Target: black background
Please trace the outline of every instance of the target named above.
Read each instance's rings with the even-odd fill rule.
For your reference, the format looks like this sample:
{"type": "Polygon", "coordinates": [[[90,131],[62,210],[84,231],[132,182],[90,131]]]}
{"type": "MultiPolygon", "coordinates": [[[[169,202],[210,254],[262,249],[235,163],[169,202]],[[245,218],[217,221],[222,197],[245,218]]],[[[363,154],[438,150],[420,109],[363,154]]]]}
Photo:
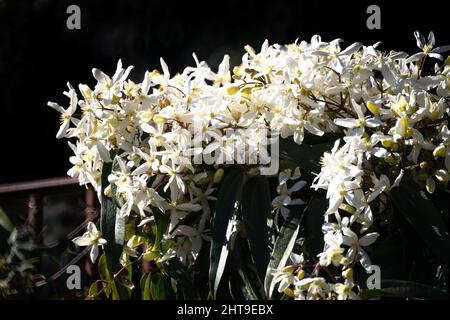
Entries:
{"type": "Polygon", "coordinates": [[[341,1],[274,1],[270,2],[235,0],[201,2],[197,1],[130,1],[0,0],[0,183],[64,176],[70,165],[68,159],[71,153],[66,140],[56,140],[55,135],[59,126],[58,113],[46,106],[48,99],[67,106],[67,99],[62,94],[69,80],[75,87],[79,82],[94,86],[91,70],[94,66],[112,75],[118,59],[122,58],[124,65],[135,65],[131,78],[140,82],[146,69],[160,69],[159,57],[163,56],[172,72],[181,71],[186,65],[193,65],[191,54],[195,51],[200,59],[206,61],[215,69],[225,53],[231,54],[232,64],[239,63],[245,43],[259,48],[264,39],[269,39],[270,43],[291,43],[297,38],[309,40],[312,35],[319,33],[326,42],[339,37],[348,45],[357,40],[369,44],[382,40],[384,49],[416,53],[413,31],[417,29],[426,34],[433,29],[439,46],[450,44],[448,11],[443,2],[409,1],[394,2],[372,1],[347,2],[341,1]],[[381,30],[367,30],[366,25],[366,9],[372,3],[381,7],[381,30]],[[81,7],[81,30],[66,29],[67,8],[72,3],[81,7]]]}

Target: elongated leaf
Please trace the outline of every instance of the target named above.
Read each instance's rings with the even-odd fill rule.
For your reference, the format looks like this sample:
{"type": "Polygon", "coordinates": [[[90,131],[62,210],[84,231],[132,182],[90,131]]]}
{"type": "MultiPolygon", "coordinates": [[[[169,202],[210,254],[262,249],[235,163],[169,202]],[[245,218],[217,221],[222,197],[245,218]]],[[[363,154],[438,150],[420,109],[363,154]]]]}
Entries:
{"type": "Polygon", "coordinates": [[[241,291],[246,300],[257,300],[261,299],[258,288],[263,287],[257,282],[259,281],[258,277],[254,271],[250,269],[246,263],[244,255],[245,249],[243,248],[247,243],[243,240],[237,232],[236,234],[236,240],[232,249],[233,253],[233,258],[234,266],[240,278],[238,282],[241,291]],[[251,277],[252,273],[255,276],[251,277]]]}
{"type": "Polygon", "coordinates": [[[404,177],[398,187],[394,188],[391,192],[391,197],[395,206],[412,226],[425,243],[426,243],[431,251],[446,264],[450,267],[450,235],[440,213],[433,204],[424,191],[421,191],[419,186],[410,178],[404,177]]]}
{"type": "Polygon", "coordinates": [[[341,136],[338,134],[331,133],[329,134],[325,134],[320,137],[309,137],[309,135],[305,136],[304,142],[299,146],[292,138],[280,139],[280,159],[292,161],[303,169],[312,172],[319,172],[321,167],[320,164],[320,159],[325,151],[331,150],[335,142],[341,136]]]}
{"type": "Polygon", "coordinates": [[[90,285],[88,292],[88,295],[86,299],[88,300],[92,300],[96,299],[96,298],[98,294],[98,282],[96,281],[90,285]]]}
{"type": "Polygon", "coordinates": [[[305,133],[303,143],[309,145],[330,144],[332,146],[335,142],[337,140],[346,136],[342,133],[335,133],[329,132],[331,133],[326,133],[321,136],[313,135],[315,134],[305,133]]]}
{"type": "Polygon", "coordinates": [[[227,246],[226,234],[230,220],[233,214],[236,202],[240,200],[245,173],[241,167],[234,167],[228,172],[223,180],[220,188],[216,205],[216,211],[214,215],[212,230],[212,239],[210,257],[210,262],[209,279],[210,287],[215,297],[225,267],[227,251],[223,249],[227,246]]]}
{"type": "Polygon", "coordinates": [[[271,211],[271,197],[268,182],[266,176],[255,176],[248,181],[244,186],[243,190],[242,205],[242,213],[251,254],[261,280],[263,281],[266,272],[270,257],[269,246],[269,227],[268,229],[267,221],[271,211]]]}
{"type": "Polygon", "coordinates": [[[182,290],[182,295],[184,299],[198,299],[197,291],[193,284],[193,280],[189,271],[176,257],[167,261],[165,265],[165,270],[171,278],[175,279],[180,286],[182,290]]]}
{"type": "Polygon", "coordinates": [[[270,259],[265,278],[264,286],[267,296],[271,299],[274,286],[273,280],[274,276],[273,273],[285,266],[286,263],[293,248],[298,235],[302,216],[302,211],[298,210],[292,210],[283,225],[274,246],[274,248],[270,259]]]}
{"type": "Polygon", "coordinates": [[[132,281],[132,276],[133,272],[132,265],[127,262],[127,265],[124,271],[121,272],[120,275],[116,276],[115,279],[114,279],[120,300],[127,300],[131,299],[132,290],[134,289],[134,285],[132,281]]]}
{"type": "Polygon", "coordinates": [[[0,226],[4,228],[6,231],[11,232],[13,228],[13,226],[7,214],[0,208],[0,226]]]}
{"type": "Polygon", "coordinates": [[[104,163],[102,173],[101,209],[101,229],[102,237],[107,240],[107,244],[104,245],[104,247],[106,258],[106,263],[109,273],[113,275],[117,268],[123,248],[123,241],[122,243],[115,241],[120,239],[116,239],[116,217],[119,213],[120,209],[116,205],[111,198],[104,195],[104,189],[109,185],[108,178],[112,168],[112,163],[104,163]]]}
{"type": "Polygon", "coordinates": [[[324,197],[318,197],[312,199],[305,210],[304,217],[303,215],[304,222],[301,222],[305,229],[304,232],[305,241],[304,246],[310,258],[314,258],[322,251],[324,244],[322,229],[322,225],[324,221],[324,214],[328,206],[328,200],[324,197]]]}
{"type": "Polygon", "coordinates": [[[151,300],[150,285],[151,287],[151,274],[147,274],[146,278],[145,279],[144,287],[143,300],[151,300]]]}
{"type": "Polygon", "coordinates": [[[157,250],[160,249],[160,245],[161,241],[163,238],[165,233],[166,233],[170,223],[170,220],[169,215],[165,214],[162,212],[157,208],[153,208],[154,217],[156,226],[156,235],[153,250],[157,250]]]}
{"type": "Polygon", "coordinates": [[[166,284],[165,280],[162,274],[160,273],[155,273],[155,274],[151,276],[151,282],[150,289],[151,295],[153,300],[165,300],[169,297],[167,297],[168,289],[165,284],[166,284]]]}
{"type": "Polygon", "coordinates": [[[377,298],[398,298],[433,299],[449,299],[450,297],[446,292],[438,288],[414,282],[409,281],[391,280],[381,280],[381,289],[363,290],[359,296],[364,299],[377,298]]]}
{"type": "MultiPolygon", "coordinates": [[[[116,210],[116,214],[115,229],[115,242],[118,244],[124,244],[125,232],[127,217],[120,214],[120,210],[116,210]]],[[[117,191],[117,187],[115,184],[111,184],[112,196],[113,201],[119,209],[123,207],[125,205],[125,201],[121,195],[117,191]]],[[[119,159],[119,156],[115,156],[113,161],[111,171],[116,172],[121,170],[118,159],[119,159]]]]}
{"type": "Polygon", "coordinates": [[[107,264],[107,258],[105,254],[103,254],[99,259],[98,266],[100,278],[101,278],[102,282],[103,289],[108,299],[111,295],[113,300],[119,300],[120,298],[114,281],[112,276],[108,269],[107,264]]]}

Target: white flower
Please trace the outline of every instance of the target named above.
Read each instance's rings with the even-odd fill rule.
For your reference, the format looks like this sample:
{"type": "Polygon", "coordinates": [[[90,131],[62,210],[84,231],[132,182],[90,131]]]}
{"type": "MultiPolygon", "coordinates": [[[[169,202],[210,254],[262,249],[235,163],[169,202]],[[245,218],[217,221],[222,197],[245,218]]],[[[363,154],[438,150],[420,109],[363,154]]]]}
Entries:
{"type": "Polygon", "coordinates": [[[306,291],[306,294],[305,298],[308,300],[323,298],[326,298],[330,291],[330,287],[324,278],[320,277],[313,278],[306,278],[297,281],[293,284],[301,291],[306,291]]]}
{"type": "Polygon", "coordinates": [[[445,52],[450,50],[450,45],[439,47],[434,47],[435,41],[434,33],[430,31],[427,42],[421,33],[416,30],[414,33],[417,43],[418,48],[422,49],[422,52],[417,53],[409,57],[405,62],[408,63],[416,61],[421,59],[427,56],[441,60],[444,58],[439,54],[445,52]]]}
{"type": "Polygon", "coordinates": [[[320,266],[327,266],[331,264],[335,266],[339,266],[343,257],[344,250],[341,246],[342,242],[342,236],[340,233],[336,234],[332,232],[327,232],[324,237],[324,240],[326,244],[326,250],[318,255],[320,259],[320,266]]]}
{"type": "Polygon", "coordinates": [[[60,119],[61,121],[61,125],[56,136],[58,139],[66,137],[66,133],[68,129],[71,122],[75,125],[79,124],[79,120],[73,117],[77,107],[78,99],[75,91],[73,87],[68,82],[67,85],[70,91],[63,93],[70,98],[70,103],[69,108],[65,109],[58,104],[54,102],[48,102],[47,105],[51,107],[57,111],[61,113],[60,119]]]}
{"type": "Polygon", "coordinates": [[[368,269],[371,265],[371,261],[366,251],[361,247],[366,247],[371,245],[378,238],[379,234],[375,232],[367,234],[358,239],[357,234],[347,227],[343,229],[343,244],[349,246],[346,256],[351,260],[353,260],[359,254],[361,264],[364,268],[368,269]]]}
{"type": "Polygon", "coordinates": [[[74,238],[72,241],[74,243],[78,246],[91,246],[90,255],[91,263],[95,263],[99,253],[98,247],[103,245],[107,243],[106,239],[101,238],[101,234],[100,233],[93,222],[89,222],[87,226],[87,230],[82,236],[74,238]]]}

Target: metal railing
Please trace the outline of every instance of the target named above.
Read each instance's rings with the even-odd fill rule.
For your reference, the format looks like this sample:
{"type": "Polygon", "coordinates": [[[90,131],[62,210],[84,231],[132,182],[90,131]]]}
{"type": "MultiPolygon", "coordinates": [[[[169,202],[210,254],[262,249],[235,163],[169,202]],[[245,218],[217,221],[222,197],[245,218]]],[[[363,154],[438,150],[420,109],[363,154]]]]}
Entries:
{"type": "MultiPolygon", "coordinates": [[[[25,226],[34,244],[42,245],[44,228],[43,225],[44,218],[43,213],[43,200],[46,196],[55,195],[69,196],[73,194],[82,194],[84,191],[84,221],[70,232],[66,234],[65,238],[70,240],[84,230],[89,221],[93,221],[99,216],[100,206],[98,202],[96,192],[91,188],[84,188],[79,186],[78,180],[68,177],[52,178],[25,182],[11,183],[0,185],[0,207],[5,202],[10,202],[15,199],[22,202],[25,198],[27,211],[25,226]]],[[[35,285],[38,287],[55,280],[63,274],[64,274],[68,266],[75,263],[84,258],[83,266],[87,279],[94,279],[97,271],[84,250],[57,272],[46,277],[43,273],[35,276],[35,285]]],[[[61,238],[45,245],[46,248],[53,248],[60,244],[61,238]]],[[[85,291],[89,288],[85,287],[85,291]]]]}

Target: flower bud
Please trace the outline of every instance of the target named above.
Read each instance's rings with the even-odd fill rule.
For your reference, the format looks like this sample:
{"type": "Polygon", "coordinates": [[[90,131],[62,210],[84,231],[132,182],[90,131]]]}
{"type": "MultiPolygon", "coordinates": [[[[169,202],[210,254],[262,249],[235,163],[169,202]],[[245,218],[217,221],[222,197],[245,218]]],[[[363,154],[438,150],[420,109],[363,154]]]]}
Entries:
{"type": "Polygon", "coordinates": [[[351,262],[348,258],[344,257],[340,260],[340,264],[344,266],[348,266],[351,262]]]}
{"type": "Polygon", "coordinates": [[[434,149],[433,152],[433,156],[437,158],[438,157],[443,157],[445,155],[446,149],[444,145],[440,145],[434,149]]]}
{"type": "Polygon", "coordinates": [[[351,206],[347,204],[343,203],[339,206],[339,210],[340,209],[349,213],[352,214],[355,212],[355,208],[354,208],[351,206]]]}
{"type": "Polygon", "coordinates": [[[224,170],[223,168],[219,168],[215,173],[214,175],[213,182],[216,184],[220,183],[222,179],[224,174],[224,170]]]}
{"type": "Polygon", "coordinates": [[[371,101],[368,101],[367,103],[367,107],[371,113],[375,115],[376,116],[380,116],[381,112],[381,111],[378,105],[371,101]]]}
{"type": "Polygon", "coordinates": [[[289,288],[285,288],[283,292],[288,296],[293,297],[295,297],[294,291],[293,290],[289,288]]]}
{"type": "Polygon", "coordinates": [[[353,278],[353,269],[351,268],[349,268],[347,269],[342,272],[342,276],[346,279],[350,279],[353,278]]]}
{"type": "Polygon", "coordinates": [[[295,270],[296,266],[292,265],[288,265],[290,266],[285,266],[282,270],[283,273],[291,273],[295,270]]]}
{"type": "Polygon", "coordinates": [[[388,139],[383,139],[381,142],[382,145],[386,148],[391,148],[393,144],[393,140],[390,138],[386,138],[388,139]]]}
{"type": "Polygon", "coordinates": [[[448,171],[443,169],[440,169],[435,172],[435,177],[441,182],[447,183],[450,179],[450,175],[448,171]]]}
{"type": "Polygon", "coordinates": [[[434,179],[432,177],[428,177],[426,181],[426,187],[427,191],[431,194],[434,193],[436,186],[434,179]]]}
{"type": "Polygon", "coordinates": [[[227,88],[226,91],[229,95],[233,95],[237,93],[238,91],[239,93],[239,87],[235,86],[231,86],[227,88]]]}
{"type": "Polygon", "coordinates": [[[111,185],[108,185],[104,190],[103,192],[105,196],[110,197],[111,199],[112,195],[112,190],[111,185]]]}

